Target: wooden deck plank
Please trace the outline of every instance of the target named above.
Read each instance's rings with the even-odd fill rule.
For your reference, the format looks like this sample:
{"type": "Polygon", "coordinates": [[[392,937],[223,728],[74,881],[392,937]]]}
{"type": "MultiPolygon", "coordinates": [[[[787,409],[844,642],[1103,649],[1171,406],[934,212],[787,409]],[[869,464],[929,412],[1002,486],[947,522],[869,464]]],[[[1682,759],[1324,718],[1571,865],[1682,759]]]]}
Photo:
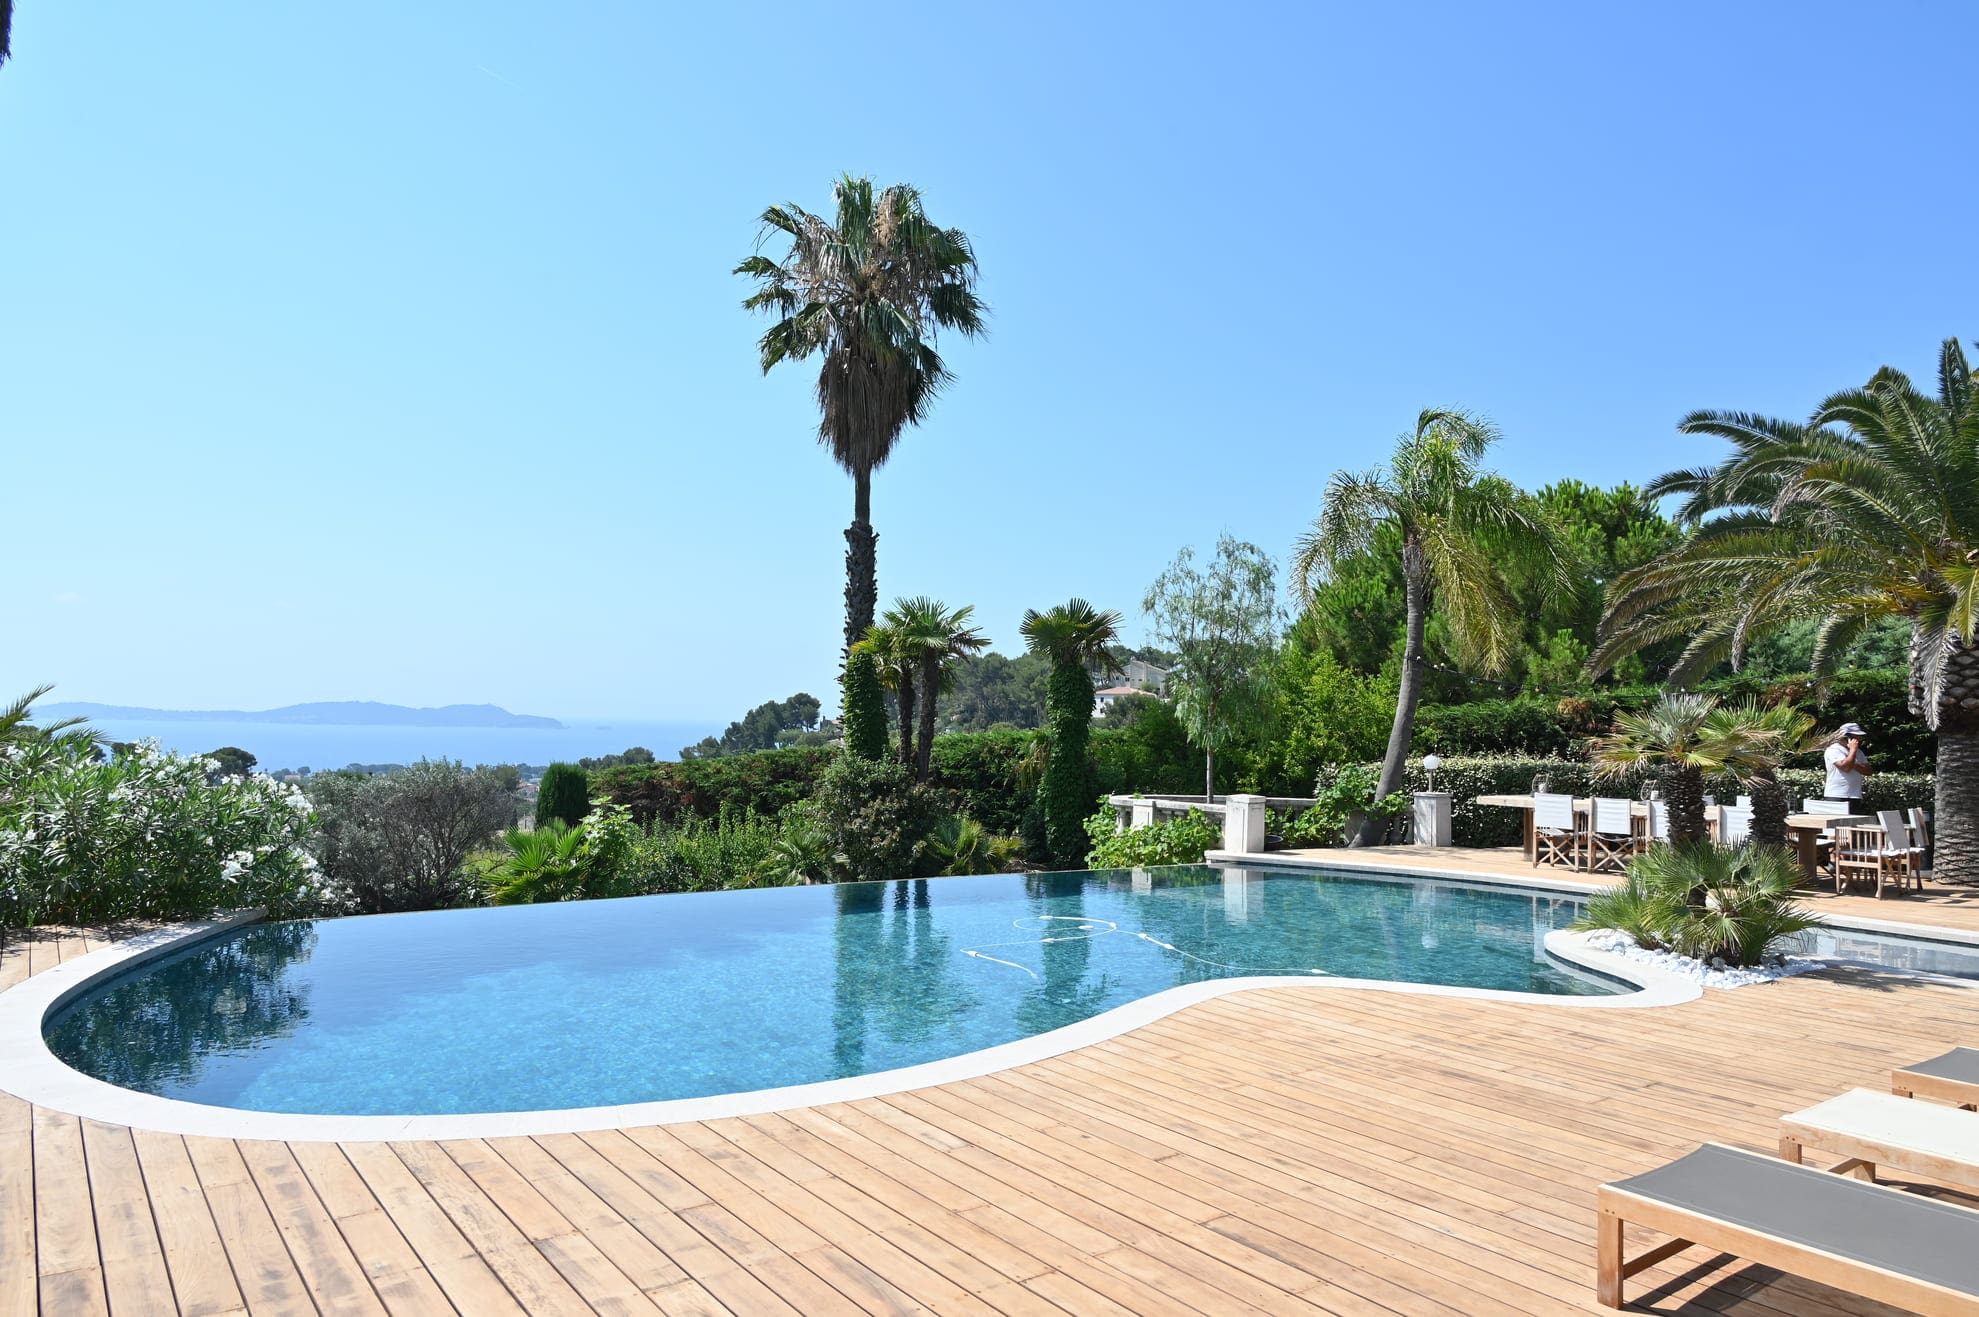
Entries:
{"type": "Polygon", "coordinates": [[[160,1238],[174,1296],[181,1311],[195,1317],[207,1317],[244,1310],[246,1306],[209,1205],[182,1137],[137,1129],[131,1133],[160,1238]]]}
{"type": "Polygon", "coordinates": [[[322,1203],[285,1143],[255,1141],[238,1144],[244,1161],[315,1303],[326,1311],[355,1314],[382,1314],[385,1310],[365,1266],[357,1260],[334,1219],[322,1203]]]}
{"type": "Polygon", "coordinates": [[[96,1234],[81,1125],[77,1118],[37,1107],[32,1116],[35,1188],[36,1257],[41,1307],[54,1312],[108,1312],[96,1234]]]}
{"type": "Polygon", "coordinates": [[[251,1312],[310,1313],[319,1311],[271,1213],[244,1160],[239,1143],[215,1138],[188,1138],[185,1145],[240,1288],[251,1312]]]}
{"type": "Polygon", "coordinates": [[[0,1093],[0,1317],[32,1317],[38,1307],[33,1122],[33,1110],[27,1103],[0,1093]]]}
{"type": "Polygon", "coordinates": [[[129,1128],[85,1119],[82,1128],[100,1256],[109,1306],[118,1314],[170,1314],[177,1310],[159,1231],[153,1219],[153,1208],[129,1128]]]}

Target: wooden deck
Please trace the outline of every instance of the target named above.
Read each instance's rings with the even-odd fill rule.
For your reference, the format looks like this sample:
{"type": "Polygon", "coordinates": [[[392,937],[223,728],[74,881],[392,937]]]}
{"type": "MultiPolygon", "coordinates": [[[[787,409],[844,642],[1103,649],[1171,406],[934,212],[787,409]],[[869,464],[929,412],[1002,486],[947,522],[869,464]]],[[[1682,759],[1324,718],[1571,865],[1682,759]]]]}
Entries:
{"type": "MultiPolygon", "coordinates": [[[[80,1120],[0,1095],[0,1313],[567,1313],[1430,1313],[1501,1317],[1594,1311],[1594,1186],[1664,1161],[1707,1138],[1772,1151],[1778,1116],[1852,1085],[1883,1087],[1890,1067],[1979,1037],[1979,992],[1857,971],[1831,971],[1661,1010],[1589,1010],[1305,988],[1252,991],[1197,1006],[1099,1046],[981,1079],[880,1099],[751,1118],[580,1135],[439,1143],[293,1144],[185,1138],[80,1120]]],[[[1798,1317],[1892,1311],[1722,1257],[1683,1254],[1630,1283],[1645,1311],[1798,1317]]],[[[89,938],[71,934],[0,952],[0,986],[89,949],[89,938]]]]}

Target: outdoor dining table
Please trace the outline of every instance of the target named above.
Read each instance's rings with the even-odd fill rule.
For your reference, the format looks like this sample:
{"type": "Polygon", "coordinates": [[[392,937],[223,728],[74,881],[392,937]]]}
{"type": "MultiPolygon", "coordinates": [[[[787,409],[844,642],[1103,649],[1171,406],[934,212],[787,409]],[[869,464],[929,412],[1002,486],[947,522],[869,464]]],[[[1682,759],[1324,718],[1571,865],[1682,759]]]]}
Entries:
{"type": "MultiPolygon", "coordinates": [[[[1793,840],[1805,880],[1814,882],[1820,875],[1819,844],[1824,834],[1837,828],[1877,823],[1876,815],[1837,815],[1791,814],[1786,820],[1788,830],[1793,840]]],[[[1526,794],[1485,795],[1475,798],[1475,804],[1519,809],[1524,812],[1523,835],[1524,856],[1530,862],[1535,860],[1536,846],[1533,821],[1534,796],[1526,794]]],[[[1592,799],[1575,798],[1573,806],[1577,818],[1591,814],[1592,799]]],[[[1631,801],[1632,817],[1645,818],[1648,812],[1647,802],[1631,801]]],[[[1710,810],[1711,820],[1715,831],[1715,810],[1710,810]]]]}
{"type": "Polygon", "coordinates": [[[1820,875],[1819,844],[1825,833],[1844,827],[1857,827],[1878,824],[1878,817],[1874,815],[1850,815],[1790,814],[1786,820],[1788,831],[1793,841],[1805,881],[1817,881],[1820,875]]]}
{"type": "MultiPolygon", "coordinates": [[[[1535,861],[1536,845],[1534,822],[1535,799],[1531,793],[1524,794],[1484,795],[1476,797],[1474,804],[1519,809],[1523,811],[1523,850],[1527,861],[1535,861]]],[[[1592,814],[1593,798],[1575,798],[1572,802],[1577,821],[1592,814]]],[[[1631,817],[1640,819],[1648,817],[1648,806],[1645,801],[1631,800],[1631,817]]]]}

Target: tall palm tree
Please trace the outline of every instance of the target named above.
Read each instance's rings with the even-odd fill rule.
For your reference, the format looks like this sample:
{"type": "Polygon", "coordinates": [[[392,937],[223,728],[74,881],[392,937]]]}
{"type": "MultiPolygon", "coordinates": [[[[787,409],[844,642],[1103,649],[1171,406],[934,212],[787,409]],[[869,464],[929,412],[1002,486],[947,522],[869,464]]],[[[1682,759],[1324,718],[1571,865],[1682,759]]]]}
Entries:
{"type": "Polygon", "coordinates": [[[939,694],[952,682],[956,662],[987,647],[990,642],[968,623],[973,613],[972,605],[952,609],[926,596],[898,600],[881,621],[902,651],[902,657],[915,663],[914,681],[919,699],[919,731],[912,762],[918,780],[925,781],[929,776],[939,694]]]}
{"type": "Polygon", "coordinates": [[[743,260],[733,272],[754,278],[759,286],[743,306],[779,317],[758,342],[764,373],[783,361],[822,356],[816,392],[820,408],[819,440],[855,481],[855,517],[847,531],[846,648],[865,636],[877,607],[876,538],[870,519],[871,474],[887,460],[907,424],[920,422],[951,374],[935,348],[939,330],[948,329],[970,338],[984,333],[986,308],[974,291],[978,266],[968,237],[958,229],[937,227],[926,218],[918,189],[898,184],[876,191],[871,180],[846,176],[834,183],[835,217],[830,221],[793,205],[771,206],[762,215],[762,242],[779,233],[789,239],[789,250],[780,263],[758,253],[743,260]]]}
{"type": "Polygon", "coordinates": [[[0,64],[4,64],[10,54],[10,36],[12,12],[12,0],[0,0],[0,64]]]}
{"type": "Polygon", "coordinates": [[[1596,776],[1624,777],[1646,769],[1658,772],[1668,809],[1670,841],[1679,843],[1705,840],[1708,836],[1703,790],[1706,777],[1728,772],[1744,781],[1778,760],[1773,752],[1778,736],[1771,726],[1746,717],[1743,710],[1723,708],[1714,696],[1691,693],[1669,693],[1644,710],[1616,713],[1613,731],[1591,745],[1596,776]]]}
{"type": "Polygon", "coordinates": [[[1682,517],[1695,529],[1682,545],[1616,581],[1592,663],[1597,671],[1658,640],[1684,636],[1689,643],[1671,678],[1688,682],[1725,657],[1737,664],[1748,638],[1788,620],[1819,619],[1814,665],[1817,679],[1834,675],[1855,637],[1879,617],[1901,617],[1911,625],[1911,706],[1938,735],[1936,790],[1939,877],[1979,883],[1979,397],[1961,344],[1950,338],[1941,347],[1937,393],[1927,396],[1899,371],[1883,367],[1865,386],[1830,395],[1804,424],[1739,412],[1699,411],[1684,419],[1681,431],[1724,438],[1734,449],[1720,465],[1666,475],[1648,487],[1650,495],[1683,494],[1682,517]]]}
{"type": "Polygon", "coordinates": [[[1037,790],[1049,862],[1064,869],[1081,867],[1087,849],[1084,822],[1095,806],[1094,774],[1088,751],[1095,691],[1090,672],[1095,665],[1117,671],[1118,662],[1113,650],[1123,616],[1117,611],[1101,611],[1082,599],[1075,598],[1044,612],[1027,609],[1020,626],[1029,653],[1049,658],[1052,667],[1047,686],[1046,736],[1049,755],[1037,790]]]}
{"type": "MultiPolygon", "coordinates": [[[[1425,671],[1424,630],[1431,610],[1441,606],[1462,654],[1488,671],[1501,671],[1517,653],[1525,614],[1513,598],[1511,579],[1533,579],[1548,591],[1571,592],[1570,552],[1537,501],[1514,485],[1480,467],[1482,457],[1499,435],[1489,422],[1461,411],[1428,409],[1420,413],[1414,431],[1399,440],[1386,470],[1336,474],[1328,486],[1319,517],[1297,545],[1293,562],[1294,591],[1309,599],[1317,585],[1351,562],[1377,552],[1379,532],[1392,528],[1399,540],[1405,590],[1406,636],[1396,710],[1376,792],[1382,798],[1401,788],[1425,671]]],[[[1371,813],[1352,845],[1374,845],[1387,825],[1371,813]]]]}

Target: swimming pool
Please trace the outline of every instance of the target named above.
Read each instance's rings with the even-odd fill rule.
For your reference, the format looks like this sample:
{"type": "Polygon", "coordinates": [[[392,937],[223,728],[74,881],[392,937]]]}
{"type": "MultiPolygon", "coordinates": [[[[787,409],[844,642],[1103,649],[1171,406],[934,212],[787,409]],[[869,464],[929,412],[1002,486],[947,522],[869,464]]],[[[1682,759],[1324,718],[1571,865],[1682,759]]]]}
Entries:
{"type": "Polygon", "coordinates": [[[1615,995],[1630,989],[1549,956],[1543,938],[1580,912],[1576,898],[1459,883],[1356,875],[1189,866],[1155,870],[993,876],[747,891],[255,925],[204,941],[87,990],[45,1021],[48,1048],[81,1073],[142,1093],[248,1111],[358,1116],[540,1111],[662,1101],[807,1084],[934,1062],[1049,1032],[1185,983],[1260,975],[1396,980],[1565,996],[1615,995]]]}

